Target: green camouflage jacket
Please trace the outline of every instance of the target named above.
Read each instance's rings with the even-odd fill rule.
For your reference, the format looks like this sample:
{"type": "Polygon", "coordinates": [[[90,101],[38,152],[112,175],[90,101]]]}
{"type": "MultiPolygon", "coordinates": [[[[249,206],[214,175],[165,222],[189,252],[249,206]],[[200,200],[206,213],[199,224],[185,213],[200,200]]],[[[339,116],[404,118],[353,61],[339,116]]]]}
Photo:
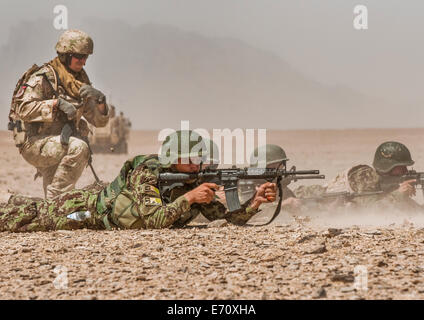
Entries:
{"type": "Polygon", "coordinates": [[[120,175],[99,194],[97,205],[97,213],[106,214],[104,220],[105,225],[115,226],[126,229],[141,228],[155,228],[182,227],[191,221],[201,213],[209,220],[225,219],[232,223],[239,225],[245,224],[257,211],[245,205],[243,212],[228,214],[224,205],[217,201],[213,201],[209,204],[194,204],[190,205],[184,196],[185,193],[195,188],[195,183],[187,184],[173,189],[167,194],[161,194],[158,183],[158,175],[162,172],[173,171],[169,166],[163,166],[156,155],[140,155],[126,162],[121,170],[120,175]]]}

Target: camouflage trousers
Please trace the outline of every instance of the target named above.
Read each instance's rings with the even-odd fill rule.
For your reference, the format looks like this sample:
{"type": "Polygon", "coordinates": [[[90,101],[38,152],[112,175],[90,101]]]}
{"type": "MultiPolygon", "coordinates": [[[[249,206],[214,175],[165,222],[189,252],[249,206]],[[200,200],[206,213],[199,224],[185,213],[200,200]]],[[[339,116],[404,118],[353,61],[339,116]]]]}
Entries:
{"type": "Polygon", "coordinates": [[[24,145],[21,150],[22,156],[27,162],[36,167],[38,171],[43,177],[43,186],[45,197],[51,199],[60,194],[74,189],[77,182],[88,163],[89,157],[89,150],[87,144],[80,139],[73,137],[70,138],[68,146],[61,145],[60,136],[32,136],[24,145]]]}
{"type": "Polygon", "coordinates": [[[12,196],[9,200],[7,204],[0,205],[0,231],[20,232],[39,231],[62,230],[68,230],[88,228],[89,229],[105,229],[104,225],[102,221],[102,216],[97,213],[96,209],[97,195],[98,191],[91,190],[77,190],[77,189],[62,194],[52,199],[41,199],[19,196],[12,196]],[[78,221],[67,217],[69,214],[79,211],[86,211],[88,210],[92,216],[82,221],[78,221]]]}

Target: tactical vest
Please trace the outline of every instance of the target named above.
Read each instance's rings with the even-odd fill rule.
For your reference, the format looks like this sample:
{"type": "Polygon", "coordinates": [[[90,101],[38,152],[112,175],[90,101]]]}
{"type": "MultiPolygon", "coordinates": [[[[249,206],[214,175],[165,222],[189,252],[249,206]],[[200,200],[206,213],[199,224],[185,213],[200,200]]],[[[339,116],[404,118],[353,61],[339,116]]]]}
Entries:
{"type": "Polygon", "coordinates": [[[135,201],[132,194],[127,188],[127,176],[137,167],[143,164],[147,166],[157,177],[162,166],[159,161],[157,155],[139,155],[125,162],[118,176],[106,187],[99,193],[96,206],[98,213],[104,215],[103,221],[107,229],[111,229],[113,227],[120,227],[121,225],[130,226],[131,229],[137,229],[142,228],[142,221],[136,208],[134,207],[135,201]]]}

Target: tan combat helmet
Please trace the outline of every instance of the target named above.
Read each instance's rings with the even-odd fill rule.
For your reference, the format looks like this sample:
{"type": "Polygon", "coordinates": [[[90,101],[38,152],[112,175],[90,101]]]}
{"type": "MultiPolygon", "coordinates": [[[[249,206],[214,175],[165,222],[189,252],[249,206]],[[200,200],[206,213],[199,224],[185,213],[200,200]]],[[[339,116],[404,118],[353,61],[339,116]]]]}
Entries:
{"type": "Polygon", "coordinates": [[[57,53],[62,54],[67,54],[71,53],[80,54],[85,54],[89,55],[93,53],[93,48],[94,46],[93,41],[89,35],[82,31],[73,29],[71,30],[66,30],[60,37],[55,47],[57,53]]]}

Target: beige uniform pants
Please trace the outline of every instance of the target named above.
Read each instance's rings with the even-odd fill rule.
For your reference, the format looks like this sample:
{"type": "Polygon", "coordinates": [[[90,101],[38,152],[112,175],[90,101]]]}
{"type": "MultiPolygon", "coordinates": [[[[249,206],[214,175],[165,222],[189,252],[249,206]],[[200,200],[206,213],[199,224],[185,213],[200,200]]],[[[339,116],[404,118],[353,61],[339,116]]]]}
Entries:
{"type": "Polygon", "coordinates": [[[33,136],[24,145],[21,152],[25,160],[32,165],[36,167],[43,177],[43,187],[46,199],[50,199],[62,193],[74,189],[75,185],[88,163],[89,157],[89,150],[87,144],[80,139],[73,137],[70,138],[68,146],[61,145],[60,136],[33,136]]]}

